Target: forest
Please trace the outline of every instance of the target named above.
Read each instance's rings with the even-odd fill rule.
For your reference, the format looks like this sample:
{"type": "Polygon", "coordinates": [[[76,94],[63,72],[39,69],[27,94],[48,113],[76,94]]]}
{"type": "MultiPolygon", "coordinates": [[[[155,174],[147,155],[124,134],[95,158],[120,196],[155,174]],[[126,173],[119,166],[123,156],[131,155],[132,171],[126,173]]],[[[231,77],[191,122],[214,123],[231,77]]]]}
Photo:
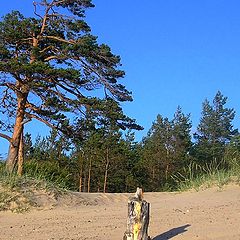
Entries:
{"type": "Polygon", "coordinates": [[[101,125],[97,125],[96,118],[89,113],[88,117],[81,123],[82,129],[78,138],[73,140],[57,133],[54,129],[47,138],[39,136],[33,140],[30,133],[24,134],[24,157],[25,161],[23,172],[30,176],[41,176],[60,185],[61,187],[82,192],[127,192],[134,191],[137,186],[141,186],[147,191],[177,190],[181,182],[185,183],[203,175],[226,173],[230,172],[234,176],[239,170],[240,160],[240,136],[238,130],[233,128],[232,122],[235,115],[234,109],[226,108],[227,98],[218,91],[212,101],[205,100],[202,105],[201,118],[196,132],[192,133],[191,115],[183,113],[181,107],[177,108],[171,119],[158,114],[147,134],[140,142],[135,141],[134,131],[129,130],[124,131],[115,124],[108,121],[101,125]]]}
{"type": "Polygon", "coordinates": [[[57,183],[61,187],[80,192],[127,192],[135,190],[137,185],[148,191],[177,190],[182,183],[188,184],[192,179],[213,174],[230,174],[234,176],[240,168],[240,138],[238,130],[233,127],[235,109],[226,107],[227,99],[219,90],[211,101],[207,99],[202,104],[201,118],[195,132],[193,132],[190,112],[185,114],[179,105],[171,118],[158,114],[145,137],[139,143],[135,139],[135,131],[141,131],[142,127],[133,119],[124,114],[121,103],[127,101],[133,101],[132,94],[121,82],[125,74],[121,67],[120,56],[113,54],[110,47],[105,44],[99,44],[96,36],[92,35],[90,26],[85,22],[85,10],[94,6],[91,0],[55,0],[49,1],[43,0],[38,3],[33,2],[34,17],[26,17],[18,11],[14,11],[4,16],[0,24],[0,136],[9,142],[9,156],[0,165],[9,173],[34,177],[38,176],[57,183]],[[33,140],[30,133],[24,133],[24,125],[33,120],[40,121],[51,129],[50,135],[46,137],[40,136],[33,140]]]}

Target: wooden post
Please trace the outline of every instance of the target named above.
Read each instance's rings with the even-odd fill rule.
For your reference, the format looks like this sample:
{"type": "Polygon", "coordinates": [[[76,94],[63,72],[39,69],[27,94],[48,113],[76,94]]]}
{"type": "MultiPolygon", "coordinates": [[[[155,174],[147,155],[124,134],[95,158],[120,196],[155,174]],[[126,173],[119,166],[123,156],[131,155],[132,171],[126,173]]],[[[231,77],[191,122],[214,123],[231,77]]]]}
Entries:
{"type": "Polygon", "coordinates": [[[128,204],[128,214],[127,225],[127,229],[124,235],[123,240],[148,240],[152,239],[148,236],[149,214],[150,208],[150,204],[144,200],[143,199],[143,193],[141,188],[137,188],[137,190],[134,197],[129,199],[128,204]]]}

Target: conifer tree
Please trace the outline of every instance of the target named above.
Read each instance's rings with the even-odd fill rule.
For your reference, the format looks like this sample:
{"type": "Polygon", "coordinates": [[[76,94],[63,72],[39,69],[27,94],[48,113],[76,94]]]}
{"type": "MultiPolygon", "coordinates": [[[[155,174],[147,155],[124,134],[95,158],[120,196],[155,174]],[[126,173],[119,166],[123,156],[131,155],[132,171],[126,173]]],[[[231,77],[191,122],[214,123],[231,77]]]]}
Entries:
{"type": "Polygon", "coordinates": [[[0,136],[8,140],[10,144],[6,167],[11,173],[16,164],[23,132],[23,126],[29,121],[35,119],[58,131],[71,135],[73,131],[69,117],[73,114],[83,117],[87,108],[102,109],[105,102],[94,96],[93,90],[101,87],[103,91],[103,98],[113,99],[117,102],[132,100],[131,94],[118,80],[124,76],[124,72],[118,69],[120,62],[120,57],[113,54],[108,46],[104,44],[99,45],[96,37],[91,34],[91,29],[85,21],[85,10],[94,6],[90,0],[39,0],[39,2],[33,2],[34,17],[26,17],[18,11],[14,11],[6,15],[0,23],[0,114],[0,136]]]}
{"type": "Polygon", "coordinates": [[[192,125],[190,119],[190,114],[185,115],[182,111],[181,107],[179,106],[178,106],[173,119],[173,147],[174,151],[173,152],[173,156],[175,164],[175,171],[181,171],[181,168],[185,166],[184,165],[188,164],[189,158],[189,153],[192,146],[191,135],[191,129],[192,125]]]}
{"type": "Polygon", "coordinates": [[[76,138],[74,138],[74,143],[75,147],[73,154],[75,161],[78,162],[79,175],[79,191],[101,191],[105,192],[110,191],[121,191],[118,189],[125,189],[125,171],[128,170],[123,167],[127,160],[124,154],[127,148],[122,136],[121,129],[131,128],[140,129],[141,127],[134,123],[131,119],[124,115],[117,102],[111,99],[105,99],[101,109],[99,108],[97,112],[92,109],[87,109],[85,118],[79,119],[74,128],[76,138]]]}
{"type": "Polygon", "coordinates": [[[185,115],[180,107],[178,107],[174,115],[173,121],[168,119],[169,118],[164,118],[160,115],[158,115],[156,120],[149,131],[147,137],[143,141],[143,151],[142,149],[143,163],[146,167],[149,175],[149,179],[153,188],[152,190],[156,190],[163,189],[163,187],[171,182],[171,175],[177,172],[180,172],[184,165],[188,163],[189,157],[189,152],[192,144],[191,141],[191,137],[190,133],[191,129],[190,115],[185,115]]]}
{"type": "Polygon", "coordinates": [[[148,171],[149,177],[149,181],[152,187],[153,188],[148,190],[156,190],[162,187],[166,181],[169,175],[171,158],[172,145],[171,141],[172,131],[172,124],[168,118],[164,118],[160,115],[158,115],[156,120],[149,131],[147,137],[143,139],[143,163],[146,167],[148,171]]]}
{"type": "Polygon", "coordinates": [[[202,116],[199,124],[197,129],[197,133],[193,134],[196,140],[194,151],[195,158],[201,163],[208,163],[213,161],[217,164],[221,162],[223,158],[224,153],[226,144],[229,143],[230,139],[238,132],[233,129],[232,122],[235,116],[235,112],[233,108],[228,108],[224,106],[227,102],[227,97],[224,97],[222,93],[218,91],[215,96],[211,105],[207,99],[203,103],[202,112],[202,116]]]}

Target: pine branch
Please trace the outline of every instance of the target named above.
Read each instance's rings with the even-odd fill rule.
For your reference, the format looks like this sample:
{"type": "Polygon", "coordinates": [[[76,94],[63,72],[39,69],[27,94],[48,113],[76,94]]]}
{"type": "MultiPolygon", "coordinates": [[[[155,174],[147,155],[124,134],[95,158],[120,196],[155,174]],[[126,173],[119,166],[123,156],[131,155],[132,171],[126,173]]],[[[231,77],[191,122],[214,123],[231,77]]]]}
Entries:
{"type": "Polygon", "coordinates": [[[58,60],[65,60],[69,58],[65,57],[62,57],[55,55],[51,56],[50,56],[44,59],[45,62],[52,60],[55,60],[53,59],[58,60]]]}
{"type": "Polygon", "coordinates": [[[42,36],[42,38],[55,40],[61,42],[70,44],[74,45],[72,44],[76,44],[76,41],[72,40],[66,40],[62,38],[54,36],[42,36]]]}
{"type": "Polygon", "coordinates": [[[8,136],[8,135],[1,133],[0,132],[0,137],[1,137],[9,141],[10,143],[11,141],[11,137],[8,136]]]}
{"type": "Polygon", "coordinates": [[[44,110],[40,108],[42,107],[38,107],[31,103],[27,102],[26,107],[27,108],[39,114],[39,113],[41,114],[45,114],[47,113],[49,115],[53,115],[59,112],[57,111],[59,110],[52,111],[48,110],[44,110]]]}
{"type": "Polygon", "coordinates": [[[59,130],[60,129],[47,121],[34,114],[32,114],[25,112],[27,113],[25,113],[28,118],[32,119],[33,118],[45,124],[49,127],[53,129],[59,130]]]}

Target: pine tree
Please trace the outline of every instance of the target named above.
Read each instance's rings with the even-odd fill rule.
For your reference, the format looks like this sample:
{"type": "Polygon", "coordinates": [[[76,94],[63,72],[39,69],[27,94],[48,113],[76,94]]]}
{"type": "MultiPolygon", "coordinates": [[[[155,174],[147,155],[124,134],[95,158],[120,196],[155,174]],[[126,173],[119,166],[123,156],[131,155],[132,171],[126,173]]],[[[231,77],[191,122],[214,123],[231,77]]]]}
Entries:
{"type": "Polygon", "coordinates": [[[131,128],[137,128],[137,125],[130,119],[125,116],[115,101],[107,98],[100,112],[100,109],[97,114],[89,108],[84,119],[79,120],[76,124],[75,129],[75,133],[76,137],[74,141],[75,148],[72,154],[76,162],[78,162],[79,191],[100,191],[104,192],[111,191],[124,191],[126,182],[126,170],[127,159],[125,154],[130,150],[122,136],[122,129],[131,128]]]}
{"type": "Polygon", "coordinates": [[[10,145],[7,161],[7,169],[11,172],[16,164],[20,148],[21,139],[24,124],[33,119],[37,120],[56,130],[68,135],[73,134],[70,119],[71,113],[83,117],[87,108],[102,109],[105,102],[94,96],[93,90],[102,87],[103,91],[103,97],[109,99],[113,98],[117,101],[132,101],[131,93],[117,81],[124,76],[124,72],[118,69],[120,62],[120,57],[113,54],[108,46],[104,44],[99,45],[96,37],[91,34],[91,29],[85,21],[85,10],[94,6],[90,0],[40,0],[40,3],[33,2],[35,17],[25,17],[18,11],[14,11],[6,15],[0,23],[0,90],[1,94],[0,103],[0,112],[1,116],[0,127],[0,136],[8,140],[10,145]],[[5,132],[12,132],[11,136],[5,132]],[[10,119],[9,123],[5,119],[10,119]]]}
{"type": "Polygon", "coordinates": [[[156,190],[163,189],[167,183],[167,185],[171,184],[171,176],[177,172],[181,172],[182,168],[188,163],[189,159],[189,152],[192,145],[191,140],[191,133],[190,135],[191,128],[190,115],[185,115],[180,107],[178,107],[174,115],[173,121],[168,119],[169,118],[164,118],[160,115],[157,116],[157,120],[153,124],[151,128],[148,133],[148,135],[143,141],[143,148],[142,153],[143,159],[142,163],[147,169],[149,175],[149,179],[153,188],[152,190],[156,190]]]}
{"type": "Polygon", "coordinates": [[[142,154],[143,156],[143,160],[142,164],[145,165],[148,170],[149,178],[149,182],[152,187],[153,188],[149,190],[158,190],[163,187],[169,176],[169,172],[171,167],[170,164],[172,161],[171,157],[172,157],[171,153],[173,149],[172,148],[171,135],[172,137],[172,124],[168,118],[164,118],[160,115],[158,115],[156,120],[149,131],[147,137],[143,139],[143,150],[142,154]]]}
{"type": "Polygon", "coordinates": [[[237,131],[233,129],[232,122],[235,116],[235,112],[233,108],[228,108],[224,106],[227,102],[227,97],[224,97],[220,91],[218,91],[215,96],[211,105],[209,101],[205,100],[203,103],[202,116],[200,122],[198,126],[197,131],[194,135],[196,142],[194,149],[194,155],[197,160],[202,164],[206,163],[215,162],[216,164],[220,163],[223,159],[226,144],[229,143],[230,139],[235,135],[237,131]]]}
{"type": "Polygon", "coordinates": [[[180,106],[178,106],[173,119],[173,149],[174,149],[173,153],[175,172],[181,171],[181,170],[189,161],[190,160],[189,155],[192,145],[191,136],[191,129],[192,125],[190,119],[190,114],[186,115],[182,112],[182,110],[180,106]]]}

